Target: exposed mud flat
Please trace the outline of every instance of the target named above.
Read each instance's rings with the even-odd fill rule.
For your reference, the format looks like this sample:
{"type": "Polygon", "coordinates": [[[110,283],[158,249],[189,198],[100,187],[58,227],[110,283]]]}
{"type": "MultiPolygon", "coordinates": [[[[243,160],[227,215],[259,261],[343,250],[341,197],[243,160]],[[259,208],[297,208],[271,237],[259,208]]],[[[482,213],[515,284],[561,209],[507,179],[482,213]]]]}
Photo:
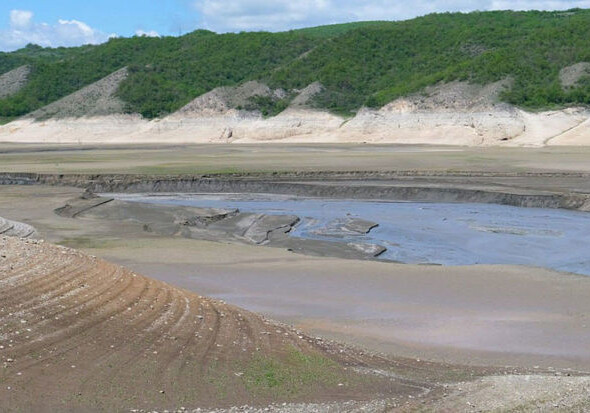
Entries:
{"type": "Polygon", "coordinates": [[[560,208],[584,211],[590,211],[590,189],[587,185],[588,173],[527,173],[431,172],[415,171],[381,172],[354,171],[350,172],[312,172],[161,176],[101,174],[97,175],[71,174],[48,174],[0,173],[0,185],[61,185],[85,188],[97,193],[264,193],[321,198],[348,199],[366,199],[394,201],[488,203],[525,207],[550,208],[560,208]],[[536,188],[526,182],[537,181],[536,188]]]}
{"type": "MultiPolygon", "coordinates": [[[[312,404],[278,404],[268,407],[272,411],[378,411],[399,408],[403,411],[432,406],[433,410],[465,411],[510,408],[584,410],[589,406],[587,380],[574,370],[560,370],[567,367],[579,370],[590,368],[586,315],[588,311],[588,277],[568,275],[524,267],[488,266],[451,267],[403,265],[389,263],[309,257],[271,248],[260,248],[245,244],[225,244],[171,237],[147,232],[134,223],[87,218],[70,219],[54,214],[53,210],[81,193],[76,188],[37,186],[0,186],[0,214],[15,220],[26,218],[46,237],[70,245],[76,245],[92,254],[124,264],[128,268],[203,294],[211,295],[240,306],[267,314],[319,336],[342,340],[386,353],[411,357],[397,360],[395,368],[378,368],[380,376],[392,374],[419,382],[420,393],[433,381],[437,386],[424,397],[393,396],[389,401],[353,402],[323,402],[312,404]],[[458,366],[465,364],[491,366],[522,366],[518,368],[476,368],[458,366]],[[422,361],[429,359],[456,363],[443,365],[422,361]]],[[[71,350],[54,377],[81,371],[70,368],[77,363],[70,361],[71,350]]],[[[160,389],[160,380],[152,384],[157,397],[173,397],[174,390],[160,389]]],[[[258,400],[244,411],[263,411],[267,402],[258,400]]],[[[130,382],[146,373],[126,375],[130,382]]],[[[192,408],[204,405],[183,402],[181,406],[192,408]]],[[[163,342],[162,346],[174,345],[183,339],[163,342]]],[[[155,403],[143,410],[152,410],[160,405],[155,403]]],[[[174,403],[166,403],[163,407],[172,410],[174,403]]],[[[98,377],[113,376],[111,370],[98,377]]],[[[235,379],[233,367],[227,374],[235,379]]],[[[38,258],[50,262],[43,253],[38,258]]],[[[141,397],[152,397],[148,390],[141,397]]],[[[217,350],[229,351],[225,345],[217,350]]]]}
{"type": "Polygon", "coordinates": [[[565,191],[590,192],[590,180],[585,179],[590,172],[590,147],[511,148],[501,147],[478,148],[441,146],[376,144],[283,144],[279,143],[216,145],[205,144],[195,145],[132,144],[90,145],[68,144],[15,144],[5,143],[0,145],[1,172],[53,174],[140,175],[151,181],[155,178],[169,179],[173,176],[180,178],[200,176],[218,177],[223,174],[228,177],[263,176],[279,179],[291,178],[306,181],[316,176],[327,181],[349,179],[405,181],[433,185],[458,185],[489,189],[499,187],[517,187],[525,189],[542,189],[556,192],[565,191]]]}
{"type": "MultiPolygon", "coordinates": [[[[288,230],[290,237],[278,239],[269,238],[269,245],[290,247],[288,240],[301,239],[300,244],[315,241],[315,255],[334,255],[336,248],[322,249],[322,242],[340,245],[343,251],[335,256],[353,257],[348,250],[352,246],[367,252],[367,258],[373,257],[370,251],[380,258],[404,263],[454,265],[497,264],[528,265],[590,275],[590,263],[585,246],[590,243],[590,213],[493,205],[398,202],[376,202],[307,198],[250,193],[221,195],[213,194],[141,194],[135,195],[113,194],[117,199],[136,202],[139,207],[145,203],[163,206],[173,209],[181,207],[200,207],[239,210],[243,213],[270,214],[279,222],[283,219],[293,223],[288,230]],[[294,215],[298,220],[291,220],[294,215]]],[[[228,227],[235,224],[229,220],[228,227]]]]}
{"type": "MultiPolygon", "coordinates": [[[[322,256],[326,255],[346,258],[363,259],[375,258],[386,250],[379,245],[359,240],[344,243],[326,239],[311,239],[289,236],[301,218],[292,214],[262,213],[256,210],[242,211],[237,208],[202,208],[191,206],[171,206],[154,203],[131,202],[106,196],[102,196],[86,193],[81,197],[69,200],[64,206],[54,210],[58,215],[70,218],[88,218],[96,220],[107,220],[117,222],[131,222],[141,227],[144,231],[169,236],[179,236],[191,239],[227,242],[239,242],[256,245],[268,245],[306,254],[322,256]]],[[[350,220],[344,226],[342,231],[354,232],[367,231],[375,225],[362,220],[350,220]]]]}
{"type": "MultiPolygon", "coordinates": [[[[533,211],[503,210],[494,206],[482,207],[470,206],[472,216],[482,211],[494,211],[470,220],[454,213],[465,209],[462,205],[448,205],[441,218],[444,227],[433,232],[448,233],[464,227],[466,239],[455,246],[413,242],[429,236],[407,228],[403,231],[409,238],[399,239],[387,217],[383,217],[385,225],[374,236],[366,234],[380,222],[375,222],[377,211],[347,218],[346,202],[358,209],[381,204],[356,203],[349,200],[396,201],[448,203],[478,203],[553,209],[590,210],[590,195],[581,189],[569,190],[525,189],[507,184],[486,185],[477,179],[505,180],[513,185],[521,180],[535,179],[546,183],[551,180],[584,179],[586,174],[530,173],[502,174],[471,173],[377,172],[322,172],[316,173],[253,174],[212,176],[149,177],[130,175],[64,175],[0,174],[0,184],[35,184],[72,185],[87,188],[90,192],[80,198],[70,200],[56,212],[67,217],[87,216],[92,218],[135,222],[146,231],[195,239],[231,241],[270,245],[311,255],[366,259],[378,257],[405,262],[456,265],[488,263],[543,265],[559,270],[587,273],[587,260],[582,256],[561,257],[554,254],[553,260],[545,261],[544,248],[560,242],[562,231],[558,228],[547,228],[543,221],[526,225],[516,222],[527,214],[538,221],[533,211]],[[296,202],[289,209],[279,203],[273,204],[247,205],[253,198],[243,197],[244,212],[237,205],[209,202],[210,208],[198,208],[185,196],[178,195],[178,200],[163,196],[144,198],[151,204],[165,199],[176,207],[124,202],[141,200],[141,193],[172,193],[176,192],[230,194],[283,194],[277,199],[291,201],[290,197],[315,198],[306,201],[312,209],[318,199],[333,199],[341,214],[320,225],[314,224],[314,216],[296,202]],[[508,261],[491,251],[489,256],[480,255],[487,250],[477,248],[469,253],[460,244],[466,240],[480,239],[474,245],[481,244],[486,236],[499,245],[528,242],[533,251],[540,251],[539,262],[533,257],[508,251],[508,261]],[[92,191],[140,194],[136,196],[120,196],[121,200],[97,197],[92,191]],[[439,257],[426,253],[428,249],[444,248],[446,252],[439,257]],[[349,237],[355,232],[366,237],[349,237]],[[510,221],[507,217],[525,214],[510,221]],[[403,250],[412,244],[415,251],[403,250]],[[451,215],[457,219],[447,220],[451,215]]],[[[578,234],[565,237],[563,242],[586,243],[576,238],[578,234]]],[[[561,213],[548,211],[540,214],[562,219],[561,213]]],[[[584,214],[575,217],[581,220],[582,229],[586,225],[584,214]]],[[[441,208],[424,205],[420,211],[441,208]]],[[[436,213],[431,224],[438,226],[436,213]]],[[[416,222],[418,229],[424,222],[416,222]]],[[[576,248],[566,247],[572,253],[576,248]]]]}
{"type": "MultiPolygon", "coordinates": [[[[101,192],[150,193],[191,192],[228,194],[235,193],[269,193],[325,199],[344,199],[455,203],[485,203],[525,207],[569,209],[583,211],[590,211],[590,196],[582,191],[527,189],[497,184],[493,187],[469,183],[470,179],[492,178],[524,180],[532,178],[546,181],[557,178],[585,179],[585,174],[522,173],[516,174],[393,172],[389,173],[369,172],[342,172],[338,173],[299,173],[204,176],[151,177],[128,175],[64,175],[0,174],[0,184],[35,184],[74,185],[101,192]]],[[[282,206],[276,205],[264,213],[251,207],[245,213],[234,206],[227,209],[222,203],[207,211],[190,204],[172,209],[150,205],[132,204],[90,196],[71,200],[58,213],[72,217],[84,213],[95,218],[137,221],[147,231],[196,239],[236,241],[277,246],[301,253],[365,259],[379,256],[402,262],[458,264],[496,263],[535,264],[535,260],[525,255],[508,254],[516,260],[510,261],[459,252],[463,248],[452,248],[440,258],[423,256],[413,253],[409,256],[398,247],[402,240],[361,238],[343,240],[349,232],[365,228],[365,234],[377,224],[370,214],[348,223],[344,222],[331,229],[314,228],[300,237],[295,226],[303,218],[309,218],[299,228],[309,226],[311,217],[302,209],[279,212],[282,206]],[[324,238],[309,236],[318,231],[323,232],[324,238]],[[329,235],[336,235],[337,240],[330,239],[329,235]]],[[[496,236],[549,237],[539,243],[557,241],[559,230],[547,230],[523,229],[511,222],[487,223],[469,225],[469,230],[477,229],[480,239],[487,232],[496,236]]],[[[582,257],[561,260],[556,258],[550,263],[543,261],[546,266],[560,270],[586,273],[587,260],[582,257]]],[[[345,218],[346,212],[341,211],[341,217],[333,217],[334,223],[345,218]]],[[[462,206],[450,207],[444,214],[454,215],[453,210],[462,206]]],[[[501,216],[512,210],[496,211],[501,216]]]]}
{"type": "Polygon", "coordinates": [[[494,411],[499,408],[584,409],[589,406],[589,378],[577,371],[553,369],[480,368],[380,356],[307,334],[219,301],[190,293],[74,250],[38,241],[0,236],[0,359],[4,367],[0,372],[0,406],[3,411],[41,410],[150,411],[156,410],[184,411],[207,407],[215,411],[274,412],[306,412],[411,411],[423,409],[458,411],[494,411]],[[272,386],[266,380],[273,376],[272,386]]]}

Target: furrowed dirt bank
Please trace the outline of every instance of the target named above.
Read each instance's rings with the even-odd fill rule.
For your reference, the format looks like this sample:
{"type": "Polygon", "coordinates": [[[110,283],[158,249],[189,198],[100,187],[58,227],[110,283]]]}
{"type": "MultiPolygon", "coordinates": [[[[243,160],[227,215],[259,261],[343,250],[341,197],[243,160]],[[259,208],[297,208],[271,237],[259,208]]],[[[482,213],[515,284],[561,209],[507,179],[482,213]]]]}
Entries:
{"type": "MultiPolygon", "coordinates": [[[[291,401],[319,401],[366,400],[426,395],[436,388],[436,384],[362,373],[360,369],[394,369],[397,363],[305,335],[301,332],[265,319],[252,313],[140,275],[132,271],[71,249],[36,241],[0,236],[0,366],[0,411],[129,411],[133,409],[178,409],[182,406],[215,408],[236,405],[291,401]]],[[[396,406],[391,399],[386,405],[396,406]]]]}
{"type": "Polygon", "coordinates": [[[103,174],[97,175],[73,174],[0,173],[0,185],[55,185],[85,188],[94,192],[120,192],[131,193],[154,192],[261,193],[270,193],[302,196],[347,199],[363,199],[401,201],[492,203],[524,207],[557,208],[585,211],[590,211],[590,173],[515,173],[457,172],[447,173],[410,171],[370,172],[321,172],[202,175],[159,176],[103,174]]]}

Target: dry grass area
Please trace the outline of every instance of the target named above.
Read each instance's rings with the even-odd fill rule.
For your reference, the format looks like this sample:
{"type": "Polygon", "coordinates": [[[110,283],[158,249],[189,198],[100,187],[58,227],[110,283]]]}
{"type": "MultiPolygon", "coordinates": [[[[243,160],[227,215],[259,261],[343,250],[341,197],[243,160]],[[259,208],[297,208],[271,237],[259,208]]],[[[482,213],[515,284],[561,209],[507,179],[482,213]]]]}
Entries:
{"type": "Polygon", "coordinates": [[[376,171],[409,170],[453,172],[458,171],[494,171],[506,173],[515,172],[563,171],[590,172],[590,148],[557,147],[540,149],[522,148],[475,148],[395,145],[329,144],[306,145],[302,144],[194,145],[115,145],[109,146],[0,144],[0,172],[64,173],[126,173],[149,174],[178,174],[300,171],[376,171]]]}

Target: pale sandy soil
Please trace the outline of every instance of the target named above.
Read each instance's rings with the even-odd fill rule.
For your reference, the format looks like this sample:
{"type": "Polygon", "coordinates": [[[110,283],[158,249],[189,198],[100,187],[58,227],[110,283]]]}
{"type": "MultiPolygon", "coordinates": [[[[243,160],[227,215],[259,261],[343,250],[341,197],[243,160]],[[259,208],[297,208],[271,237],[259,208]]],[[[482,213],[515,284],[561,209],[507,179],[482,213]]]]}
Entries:
{"type": "MultiPolygon", "coordinates": [[[[148,120],[136,115],[124,115],[124,105],[116,95],[119,84],[128,74],[125,68],[9,124],[0,127],[0,142],[37,143],[77,143],[94,144],[165,143],[170,144],[287,142],[296,143],[382,143],[481,146],[512,146],[541,147],[549,145],[590,146],[588,123],[590,109],[581,107],[553,111],[529,112],[501,102],[501,92],[510,87],[512,80],[506,79],[485,86],[456,81],[427,87],[420,93],[397,99],[379,109],[362,108],[352,117],[345,118],[313,107],[313,97],[322,91],[323,86],[316,82],[301,90],[289,91],[297,95],[288,108],[276,116],[264,118],[259,111],[246,110],[252,97],[265,97],[271,99],[284,99],[288,92],[281,89],[272,90],[267,85],[253,81],[234,87],[219,87],[199,96],[177,111],[161,119],[148,120]]],[[[564,87],[573,87],[587,66],[565,67],[562,77],[564,87]]]]}
{"type": "Polygon", "coordinates": [[[167,118],[150,121],[134,116],[116,115],[35,121],[26,119],[15,121],[0,127],[0,141],[26,143],[77,143],[94,144],[165,143],[169,144],[286,142],[295,143],[385,143],[480,146],[516,146],[539,147],[549,145],[590,146],[590,134],[587,121],[590,115],[586,109],[572,109],[535,113],[512,109],[508,110],[498,109],[476,112],[467,112],[460,110],[440,112],[436,111],[411,113],[393,112],[386,107],[380,110],[361,110],[353,119],[346,119],[324,112],[306,109],[290,109],[273,118],[263,118],[259,115],[232,111],[222,114],[203,114],[196,117],[180,117],[176,115],[167,118]]]}

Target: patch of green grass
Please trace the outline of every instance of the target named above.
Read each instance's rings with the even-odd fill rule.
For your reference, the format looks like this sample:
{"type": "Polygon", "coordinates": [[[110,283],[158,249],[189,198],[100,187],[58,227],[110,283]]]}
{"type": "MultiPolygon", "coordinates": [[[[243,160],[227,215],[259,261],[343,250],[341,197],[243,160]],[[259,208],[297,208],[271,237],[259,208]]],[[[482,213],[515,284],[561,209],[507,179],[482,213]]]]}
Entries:
{"type": "Polygon", "coordinates": [[[4,117],[0,116],[0,125],[4,125],[7,124],[16,119],[16,117],[4,117]]]}
{"type": "Polygon", "coordinates": [[[73,237],[71,238],[67,238],[57,243],[59,245],[65,246],[70,248],[83,249],[98,249],[109,248],[114,246],[118,244],[119,240],[113,239],[98,239],[87,237],[73,237]]]}
{"type": "Polygon", "coordinates": [[[318,354],[305,354],[293,348],[289,350],[286,358],[282,359],[259,356],[255,357],[245,368],[242,378],[248,391],[259,396],[288,398],[306,393],[320,386],[333,386],[344,380],[343,372],[335,362],[318,354]]]}
{"type": "Polygon", "coordinates": [[[207,380],[214,388],[217,394],[218,399],[223,400],[228,396],[229,383],[229,379],[227,375],[222,373],[218,365],[218,362],[214,361],[208,366],[207,376],[207,380]]]}

